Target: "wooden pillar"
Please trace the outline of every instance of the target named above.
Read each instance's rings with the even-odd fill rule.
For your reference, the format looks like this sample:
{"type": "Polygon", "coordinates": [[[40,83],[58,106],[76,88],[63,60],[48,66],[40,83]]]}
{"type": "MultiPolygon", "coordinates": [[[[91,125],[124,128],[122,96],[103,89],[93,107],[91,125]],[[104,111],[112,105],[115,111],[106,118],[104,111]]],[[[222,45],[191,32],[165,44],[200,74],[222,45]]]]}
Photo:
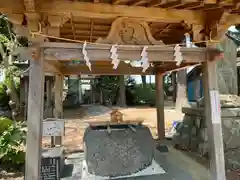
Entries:
{"type": "Polygon", "coordinates": [[[24,79],[25,81],[24,77],[22,78],[20,78],[20,104],[21,106],[26,103],[24,101],[25,99],[25,95],[24,90],[25,86],[24,83],[25,85],[24,79]]]}
{"type": "Polygon", "coordinates": [[[176,74],[176,70],[174,73],[173,71],[171,76],[172,80],[172,84],[173,88],[172,99],[174,103],[176,102],[177,92],[177,87],[176,74]]]}
{"type": "Polygon", "coordinates": [[[40,58],[38,57],[30,62],[31,67],[29,71],[30,71],[29,78],[29,86],[28,109],[28,114],[27,127],[28,127],[26,151],[25,174],[25,180],[35,180],[40,179],[41,165],[41,155],[42,151],[41,147],[42,141],[42,125],[43,111],[44,89],[44,78],[42,52],[41,53],[40,58]]]}
{"type": "Polygon", "coordinates": [[[103,105],[104,103],[103,95],[103,91],[104,90],[100,89],[100,101],[99,99],[100,105],[103,105]]]}
{"type": "MultiPolygon", "coordinates": [[[[63,117],[63,104],[62,100],[63,92],[63,76],[61,75],[56,75],[55,78],[55,83],[54,92],[55,96],[54,98],[55,102],[54,115],[55,118],[59,118],[62,119],[63,117]]],[[[62,137],[60,136],[56,137],[55,137],[54,141],[54,145],[60,145],[61,147],[62,143],[62,137]]]]}
{"type": "Polygon", "coordinates": [[[48,76],[46,79],[46,104],[48,115],[47,117],[53,117],[53,110],[52,112],[53,107],[51,106],[53,106],[52,101],[53,103],[53,84],[54,84],[52,76],[48,76]]]}
{"type": "Polygon", "coordinates": [[[95,90],[95,79],[92,79],[91,82],[91,103],[94,104],[96,103],[96,100],[95,93],[96,95],[95,90]]]}
{"type": "Polygon", "coordinates": [[[49,77],[47,78],[46,79],[46,104],[47,108],[50,108],[51,106],[51,89],[52,91],[51,86],[51,81],[49,77]]]}
{"type": "Polygon", "coordinates": [[[155,76],[156,90],[156,98],[157,116],[157,128],[158,138],[159,140],[163,140],[165,137],[165,131],[164,108],[164,94],[163,79],[164,75],[162,73],[158,72],[157,72],[155,76]]]}
{"type": "Polygon", "coordinates": [[[120,100],[119,98],[120,102],[119,100],[120,107],[125,107],[126,105],[126,95],[125,90],[126,92],[125,84],[124,75],[120,75],[122,76],[119,76],[119,81],[120,87],[119,92],[120,98],[119,96],[120,100]]]}
{"type": "Polygon", "coordinates": [[[210,166],[212,178],[210,179],[215,180],[226,180],[225,171],[224,149],[223,142],[222,132],[221,117],[221,111],[219,95],[218,89],[218,85],[216,69],[216,62],[212,61],[207,61],[203,66],[203,75],[204,89],[205,111],[205,115],[207,124],[208,134],[208,141],[210,157],[210,166]]]}
{"type": "Polygon", "coordinates": [[[29,76],[25,76],[24,79],[24,95],[25,93],[24,98],[24,104],[25,102],[24,109],[24,120],[27,120],[28,108],[28,99],[29,85],[29,76]]]}

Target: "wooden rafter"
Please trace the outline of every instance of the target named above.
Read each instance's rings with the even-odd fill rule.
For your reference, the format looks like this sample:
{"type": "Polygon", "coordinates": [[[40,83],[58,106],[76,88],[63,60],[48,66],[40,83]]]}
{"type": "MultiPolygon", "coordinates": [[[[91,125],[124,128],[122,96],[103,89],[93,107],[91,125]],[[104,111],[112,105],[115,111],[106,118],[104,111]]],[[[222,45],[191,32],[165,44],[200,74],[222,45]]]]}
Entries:
{"type": "MultiPolygon", "coordinates": [[[[172,0],[173,1],[165,0],[151,0],[148,5],[148,7],[155,7],[159,6],[165,8],[176,8],[184,5],[189,4],[189,7],[196,6],[200,6],[198,5],[203,4],[198,0],[172,0]]],[[[206,3],[206,1],[203,2],[207,4],[209,3],[206,3]]]]}
{"type": "Polygon", "coordinates": [[[160,31],[155,32],[155,35],[159,35],[157,36],[161,35],[161,34],[164,30],[169,28],[170,26],[171,28],[171,24],[167,24],[166,26],[159,30],[160,31]]]}
{"type": "Polygon", "coordinates": [[[22,1],[23,0],[16,0],[15,2],[12,0],[8,0],[10,1],[4,1],[4,3],[1,3],[0,6],[0,12],[3,13],[7,14],[11,13],[11,15],[14,11],[15,14],[20,14],[25,12],[24,2],[23,4],[22,1]]]}
{"type": "MultiPolygon", "coordinates": [[[[77,40],[88,41],[89,41],[90,37],[90,35],[76,35],[77,40]]],[[[73,35],[71,34],[64,35],[63,33],[62,37],[69,39],[73,39],[73,35]]],[[[98,36],[92,35],[92,40],[93,42],[97,40],[100,36],[98,36]]]]}
{"type": "Polygon", "coordinates": [[[68,1],[58,0],[51,1],[46,1],[42,3],[42,12],[53,13],[64,14],[71,13],[77,17],[82,17],[96,19],[114,19],[118,17],[141,18],[147,21],[168,22],[166,23],[179,22],[185,20],[192,24],[202,24],[202,11],[184,10],[173,10],[169,9],[169,10],[158,8],[147,8],[138,6],[134,7],[121,5],[114,5],[114,6],[107,4],[96,3],[96,4],[92,3],[88,3],[76,2],[68,3],[68,1]]]}
{"type": "Polygon", "coordinates": [[[24,0],[24,4],[26,12],[31,13],[32,13],[36,12],[37,8],[36,10],[36,0],[24,0]]]}
{"type": "MultiPolygon", "coordinates": [[[[95,26],[91,26],[90,29],[86,30],[75,30],[75,34],[76,36],[79,35],[87,35],[91,36],[91,34],[93,35],[93,27],[95,26]]],[[[96,36],[105,36],[109,33],[106,31],[96,31],[94,34],[96,36]]],[[[72,30],[68,29],[66,29],[62,31],[61,34],[67,34],[71,33],[72,35],[72,30]]]]}
{"type": "Polygon", "coordinates": [[[121,0],[113,0],[112,3],[113,5],[117,5],[121,3],[121,0]]]}
{"type": "MultiPolygon", "coordinates": [[[[83,30],[87,30],[91,29],[91,23],[87,24],[77,24],[75,23],[74,25],[76,30],[79,29],[83,30]]],[[[106,25],[98,25],[94,24],[94,30],[99,31],[108,31],[110,30],[110,26],[106,25]]],[[[65,30],[65,28],[67,32],[68,30],[66,29],[71,29],[71,24],[69,23],[70,24],[65,24],[63,29],[62,27],[62,30],[65,30]]]]}
{"type": "Polygon", "coordinates": [[[130,4],[130,5],[135,6],[137,6],[150,2],[150,0],[136,0],[131,3],[130,4]]]}
{"type": "Polygon", "coordinates": [[[164,2],[161,0],[151,0],[148,5],[148,7],[155,7],[160,5],[164,2]]]}
{"type": "MultiPolygon", "coordinates": [[[[240,9],[238,8],[239,4],[239,2],[237,1],[219,0],[203,0],[205,1],[197,0],[130,0],[109,0],[107,1],[101,1],[105,3],[101,3],[103,4],[114,5],[125,4],[127,5],[144,6],[147,2],[149,7],[155,7],[170,8],[177,7],[183,9],[203,9],[205,10],[210,8],[214,10],[221,8],[225,9],[226,11],[235,13],[239,13],[240,9]]],[[[35,12],[35,10],[40,10],[42,5],[46,3],[51,3],[49,1],[39,0],[9,0],[7,1],[3,1],[5,2],[0,5],[0,12],[9,13],[20,13],[35,12]]],[[[99,0],[92,0],[91,3],[96,5],[97,4],[101,4],[99,0]]],[[[82,3],[83,0],[79,2],[80,0],[77,3],[82,3]]],[[[65,1],[65,3],[70,3],[69,1],[65,1]]],[[[60,5],[62,3],[61,0],[59,2],[60,5]]],[[[74,0],[74,3],[78,1],[74,0]]],[[[54,0],[52,1],[56,1],[58,0],[54,0]]]]}
{"type": "Polygon", "coordinates": [[[93,31],[94,25],[94,20],[91,20],[90,33],[90,42],[92,42],[93,31]]]}

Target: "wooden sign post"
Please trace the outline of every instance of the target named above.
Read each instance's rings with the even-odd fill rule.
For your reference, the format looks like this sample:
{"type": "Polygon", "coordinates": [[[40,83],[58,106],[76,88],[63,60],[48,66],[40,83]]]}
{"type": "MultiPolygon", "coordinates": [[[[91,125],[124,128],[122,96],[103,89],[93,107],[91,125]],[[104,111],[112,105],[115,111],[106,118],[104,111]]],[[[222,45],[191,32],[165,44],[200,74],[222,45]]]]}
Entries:
{"type": "Polygon", "coordinates": [[[28,102],[28,106],[27,127],[28,129],[26,145],[26,151],[25,174],[25,180],[39,180],[41,172],[41,162],[42,146],[41,148],[42,140],[42,128],[43,112],[44,90],[44,79],[43,60],[42,49],[37,49],[35,54],[33,60],[30,61],[29,87],[28,102]]]}

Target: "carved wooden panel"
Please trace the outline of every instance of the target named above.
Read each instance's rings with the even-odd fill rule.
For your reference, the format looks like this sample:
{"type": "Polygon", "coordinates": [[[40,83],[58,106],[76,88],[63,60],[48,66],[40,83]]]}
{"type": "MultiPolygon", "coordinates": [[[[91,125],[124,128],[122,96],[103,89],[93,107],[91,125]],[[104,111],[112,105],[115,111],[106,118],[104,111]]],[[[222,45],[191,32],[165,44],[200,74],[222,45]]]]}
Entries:
{"type": "Polygon", "coordinates": [[[95,42],[101,43],[108,44],[112,44],[127,45],[125,44],[132,45],[162,45],[163,43],[162,41],[158,41],[154,39],[151,33],[150,29],[148,25],[145,21],[137,19],[121,17],[122,18],[117,18],[112,24],[110,31],[108,35],[105,39],[101,38],[100,38],[95,42]]]}

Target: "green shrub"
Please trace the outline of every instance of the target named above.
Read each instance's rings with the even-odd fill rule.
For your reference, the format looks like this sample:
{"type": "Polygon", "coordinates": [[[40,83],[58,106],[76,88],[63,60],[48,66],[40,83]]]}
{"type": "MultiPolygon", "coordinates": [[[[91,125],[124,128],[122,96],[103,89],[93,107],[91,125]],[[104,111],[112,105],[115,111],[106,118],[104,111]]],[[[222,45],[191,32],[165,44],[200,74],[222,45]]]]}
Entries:
{"type": "Polygon", "coordinates": [[[4,117],[0,117],[0,135],[12,125],[12,120],[8,118],[4,117]]]}
{"type": "Polygon", "coordinates": [[[134,104],[137,105],[153,105],[151,106],[155,105],[156,97],[155,91],[154,87],[151,87],[154,85],[148,84],[144,87],[141,85],[135,85],[135,86],[131,91],[132,96],[134,96],[134,104]]]}
{"type": "Polygon", "coordinates": [[[9,97],[6,92],[7,91],[7,87],[4,83],[0,83],[0,106],[3,107],[8,107],[9,99],[10,101],[9,97]]]}
{"type": "Polygon", "coordinates": [[[8,164],[19,165],[24,163],[25,159],[25,149],[24,149],[26,137],[26,131],[25,124],[21,123],[22,122],[17,122],[15,126],[12,125],[8,127],[9,128],[5,130],[0,137],[0,163],[4,164],[4,163],[8,164]]]}

